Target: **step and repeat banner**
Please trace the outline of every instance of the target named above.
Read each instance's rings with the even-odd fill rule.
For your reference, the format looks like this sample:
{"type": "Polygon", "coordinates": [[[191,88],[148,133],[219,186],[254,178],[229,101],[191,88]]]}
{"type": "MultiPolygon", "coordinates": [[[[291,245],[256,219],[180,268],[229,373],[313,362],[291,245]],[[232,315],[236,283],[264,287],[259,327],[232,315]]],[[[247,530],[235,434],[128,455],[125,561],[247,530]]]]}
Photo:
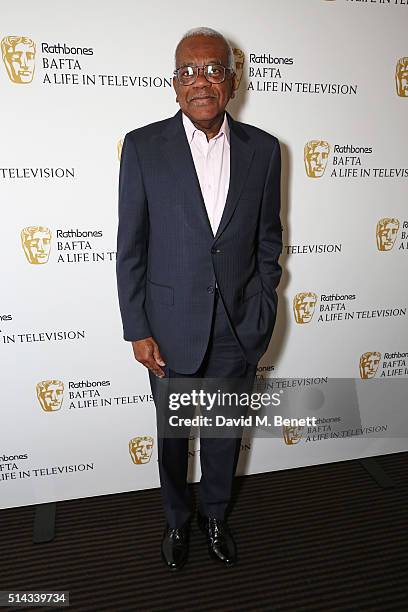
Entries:
{"type": "MultiPolygon", "coordinates": [[[[234,117],[268,131],[280,138],[282,153],[282,223],[284,230],[279,314],[271,345],[258,367],[257,383],[260,388],[292,390],[317,418],[315,426],[281,428],[280,435],[243,438],[239,473],[256,473],[407,450],[406,417],[396,399],[408,374],[408,331],[406,275],[408,259],[408,43],[407,38],[408,2],[404,0],[234,0],[208,0],[202,12],[191,1],[142,3],[129,0],[58,3],[46,0],[34,3],[23,0],[0,8],[0,69],[1,115],[0,180],[3,227],[1,260],[0,339],[1,372],[0,485],[1,508],[158,487],[155,411],[146,370],[134,360],[130,343],[123,341],[115,279],[118,175],[122,141],[128,131],[175,114],[178,110],[172,85],[175,45],[188,28],[205,25],[222,31],[234,47],[238,78],[237,95],[228,108],[234,117]]],[[[199,479],[199,440],[192,434],[190,479],[199,479]]]]}

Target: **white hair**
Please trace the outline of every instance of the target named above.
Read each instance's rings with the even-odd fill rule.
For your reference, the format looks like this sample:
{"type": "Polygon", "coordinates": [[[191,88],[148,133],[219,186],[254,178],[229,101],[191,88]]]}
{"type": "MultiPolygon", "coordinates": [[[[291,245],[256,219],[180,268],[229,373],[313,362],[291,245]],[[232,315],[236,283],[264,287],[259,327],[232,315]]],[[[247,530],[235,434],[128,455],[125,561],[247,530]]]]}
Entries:
{"type": "Polygon", "coordinates": [[[235,63],[235,59],[232,47],[228,40],[219,32],[211,28],[207,27],[197,27],[187,31],[182,37],[177,45],[174,58],[175,64],[175,68],[177,68],[176,58],[177,50],[182,41],[188,38],[196,36],[206,36],[218,38],[224,42],[227,47],[228,51],[227,68],[231,69],[235,73],[236,68],[235,63]]]}

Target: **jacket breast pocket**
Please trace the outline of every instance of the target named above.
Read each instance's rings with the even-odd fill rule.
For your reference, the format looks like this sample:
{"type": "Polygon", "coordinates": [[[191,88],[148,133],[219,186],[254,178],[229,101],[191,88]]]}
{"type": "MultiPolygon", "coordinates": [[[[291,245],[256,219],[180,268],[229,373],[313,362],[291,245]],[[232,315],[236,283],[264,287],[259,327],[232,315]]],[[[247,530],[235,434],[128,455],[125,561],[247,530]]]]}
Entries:
{"type": "Polygon", "coordinates": [[[245,301],[251,297],[258,294],[263,290],[262,283],[261,279],[259,275],[254,275],[249,281],[242,291],[242,301],[245,301]]]}
{"type": "Polygon", "coordinates": [[[152,302],[164,304],[168,306],[174,306],[174,291],[173,287],[152,282],[150,279],[147,279],[148,289],[152,302]]]}

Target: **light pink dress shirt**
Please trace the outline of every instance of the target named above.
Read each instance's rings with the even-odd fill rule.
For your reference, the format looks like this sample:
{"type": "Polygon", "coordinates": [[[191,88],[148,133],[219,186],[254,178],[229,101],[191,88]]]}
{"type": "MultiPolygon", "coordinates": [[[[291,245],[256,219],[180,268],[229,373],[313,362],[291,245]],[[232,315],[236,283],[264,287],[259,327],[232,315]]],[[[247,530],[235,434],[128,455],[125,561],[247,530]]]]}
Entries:
{"type": "Polygon", "coordinates": [[[192,155],[208,216],[214,236],[218,228],[226,202],[230,178],[230,132],[226,113],[219,133],[208,141],[205,133],[197,129],[189,118],[183,112],[182,117],[183,123],[192,155]]]}

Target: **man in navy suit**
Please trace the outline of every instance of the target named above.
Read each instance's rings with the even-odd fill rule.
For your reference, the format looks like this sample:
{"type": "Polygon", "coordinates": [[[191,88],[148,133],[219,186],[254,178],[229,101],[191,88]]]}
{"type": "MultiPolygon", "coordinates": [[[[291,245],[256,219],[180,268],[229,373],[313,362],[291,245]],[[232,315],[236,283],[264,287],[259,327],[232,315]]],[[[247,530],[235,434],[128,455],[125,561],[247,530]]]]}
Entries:
{"type": "MultiPolygon", "coordinates": [[[[159,387],[163,380],[220,378],[243,381],[250,393],[255,377],[257,363],[268,347],[276,319],[277,305],[276,289],[282,272],[278,261],[282,248],[280,214],[280,145],[275,137],[255,127],[235,121],[224,109],[234,94],[235,78],[233,50],[222,34],[208,28],[199,28],[186,33],[176,48],[173,83],[180,109],[175,116],[129,132],[123,142],[119,184],[119,221],[117,241],[117,285],[125,339],[131,342],[136,360],[148,368],[151,386],[159,419],[161,412],[159,387]]],[[[210,556],[228,566],[236,563],[236,545],[225,519],[240,448],[240,437],[202,437],[200,444],[201,473],[198,525],[206,535],[210,556]]],[[[158,434],[159,469],[164,506],[167,521],[161,545],[162,558],[170,569],[180,569],[187,560],[191,511],[187,482],[188,437],[163,436],[158,434]]]]}

